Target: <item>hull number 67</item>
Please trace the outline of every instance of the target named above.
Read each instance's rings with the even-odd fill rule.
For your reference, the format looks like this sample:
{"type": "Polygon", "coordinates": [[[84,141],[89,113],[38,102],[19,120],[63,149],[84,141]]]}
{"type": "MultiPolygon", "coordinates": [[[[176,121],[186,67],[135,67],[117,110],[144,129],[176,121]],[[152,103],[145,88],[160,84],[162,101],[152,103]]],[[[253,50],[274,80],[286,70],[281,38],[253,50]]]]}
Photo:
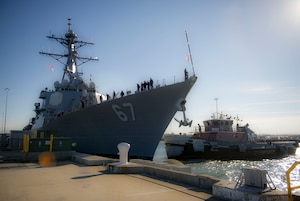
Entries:
{"type": "Polygon", "coordinates": [[[120,120],[125,122],[128,121],[135,121],[136,118],[135,117],[134,107],[133,107],[132,103],[122,103],[121,105],[113,104],[112,107],[113,110],[116,114],[120,120]]]}

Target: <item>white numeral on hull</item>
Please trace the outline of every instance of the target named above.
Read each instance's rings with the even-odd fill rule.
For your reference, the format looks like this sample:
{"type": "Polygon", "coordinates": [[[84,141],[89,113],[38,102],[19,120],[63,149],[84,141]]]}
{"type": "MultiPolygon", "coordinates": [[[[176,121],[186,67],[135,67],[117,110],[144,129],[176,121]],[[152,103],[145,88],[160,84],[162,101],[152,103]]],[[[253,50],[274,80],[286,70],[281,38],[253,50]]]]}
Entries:
{"type": "Polygon", "coordinates": [[[135,121],[135,114],[134,109],[132,103],[122,103],[121,106],[116,104],[114,104],[113,103],[112,108],[119,118],[120,120],[125,122],[131,120],[131,121],[135,121]]]}

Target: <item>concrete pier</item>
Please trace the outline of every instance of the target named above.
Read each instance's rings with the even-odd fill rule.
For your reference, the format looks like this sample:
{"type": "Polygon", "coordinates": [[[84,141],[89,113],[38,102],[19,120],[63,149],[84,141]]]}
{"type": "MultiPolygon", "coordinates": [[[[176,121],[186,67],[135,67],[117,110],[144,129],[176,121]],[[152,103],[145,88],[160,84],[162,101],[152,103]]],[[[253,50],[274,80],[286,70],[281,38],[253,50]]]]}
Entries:
{"type": "MultiPolygon", "coordinates": [[[[161,179],[152,177],[146,174],[116,174],[108,171],[107,166],[97,165],[84,165],[76,161],[65,161],[63,162],[57,162],[55,166],[42,166],[38,163],[30,163],[0,162],[0,200],[11,201],[20,201],[24,200],[37,201],[43,200],[44,201],[62,200],[69,201],[79,200],[100,201],[131,201],[140,200],[147,201],[168,200],[172,201],[176,200],[197,201],[202,200],[217,201],[221,200],[212,196],[211,192],[205,189],[195,186],[180,183],[169,180],[161,179]]],[[[82,155],[88,160],[90,159],[95,162],[95,158],[91,158],[86,155],[82,155]]],[[[0,151],[0,158],[4,155],[0,151]]]]}
{"type": "MultiPolygon", "coordinates": [[[[145,201],[156,200],[207,200],[211,201],[226,200],[249,200],[254,201],[262,200],[266,201],[273,200],[288,200],[287,192],[275,190],[260,191],[247,187],[236,187],[236,182],[220,180],[207,175],[196,175],[190,172],[190,168],[179,163],[157,162],[137,159],[131,160],[127,163],[122,165],[114,159],[86,154],[76,153],[72,156],[72,160],[62,162],[58,161],[53,165],[44,165],[40,163],[23,163],[23,161],[6,161],[7,155],[13,156],[10,152],[0,152],[0,200],[30,200],[34,201],[41,200],[114,200],[141,200],[145,201]]],[[[16,154],[12,157],[16,159],[16,154]]]]}
{"type": "Polygon", "coordinates": [[[259,189],[251,187],[243,186],[245,187],[236,188],[236,182],[221,180],[213,185],[213,189],[212,193],[214,196],[219,198],[223,200],[242,201],[275,201],[273,200],[280,201],[284,201],[288,200],[288,197],[287,192],[276,190],[271,190],[261,191],[261,189],[259,189]]]}
{"type": "Polygon", "coordinates": [[[100,165],[105,166],[110,163],[118,161],[115,159],[113,159],[106,157],[94,155],[82,153],[79,153],[77,152],[73,154],[72,159],[74,161],[87,166],[95,166],[100,165]]]}
{"type": "Polygon", "coordinates": [[[267,188],[263,191],[261,188],[257,188],[248,186],[237,186],[237,182],[235,182],[217,179],[213,177],[204,174],[196,175],[190,172],[187,168],[178,166],[176,167],[171,167],[174,165],[164,164],[162,163],[158,164],[150,161],[139,160],[135,159],[137,160],[133,160],[125,166],[117,166],[113,163],[109,165],[109,170],[115,173],[127,173],[144,174],[158,178],[170,180],[184,184],[202,188],[202,189],[206,189],[211,193],[212,197],[217,198],[222,200],[241,201],[274,201],[272,200],[281,201],[286,201],[288,198],[287,192],[283,191],[276,190],[272,190],[267,188]],[[131,167],[134,171],[130,171],[131,167]]]}

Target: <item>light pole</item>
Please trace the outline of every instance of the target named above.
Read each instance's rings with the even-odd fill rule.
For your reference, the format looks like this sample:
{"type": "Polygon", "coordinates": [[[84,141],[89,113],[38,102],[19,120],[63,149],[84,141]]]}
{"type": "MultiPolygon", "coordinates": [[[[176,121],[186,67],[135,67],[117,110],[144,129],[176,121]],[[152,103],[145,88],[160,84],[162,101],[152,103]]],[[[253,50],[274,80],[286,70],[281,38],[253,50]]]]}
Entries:
{"type": "Polygon", "coordinates": [[[7,88],[3,89],[6,90],[6,96],[5,109],[5,113],[4,126],[4,133],[6,133],[6,124],[7,110],[7,101],[9,88],[7,88]]]}

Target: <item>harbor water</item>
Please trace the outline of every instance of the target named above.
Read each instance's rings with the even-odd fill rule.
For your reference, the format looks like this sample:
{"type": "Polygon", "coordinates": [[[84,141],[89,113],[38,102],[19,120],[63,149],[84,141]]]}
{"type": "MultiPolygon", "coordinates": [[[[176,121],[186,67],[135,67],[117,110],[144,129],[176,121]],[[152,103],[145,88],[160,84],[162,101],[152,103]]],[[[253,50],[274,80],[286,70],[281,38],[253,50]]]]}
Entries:
{"type": "MultiPolygon", "coordinates": [[[[291,155],[281,159],[267,159],[258,161],[236,160],[227,161],[213,160],[201,160],[201,159],[185,161],[180,161],[187,165],[191,167],[192,173],[197,174],[206,174],[215,177],[219,179],[228,180],[237,182],[241,174],[241,170],[244,168],[256,168],[260,169],[267,170],[270,177],[278,190],[287,191],[286,175],[286,171],[290,168],[293,163],[300,160],[300,148],[298,148],[295,155],[291,155]]],[[[164,141],[161,141],[158,146],[154,156],[153,160],[158,161],[162,161],[167,160],[164,141]]],[[[291,186],[300,186],[300,164],[290,173],[291,182],[291,186]]],[[[299,194],[300,193],[300,189],[292,192],[299,194]]]]}

